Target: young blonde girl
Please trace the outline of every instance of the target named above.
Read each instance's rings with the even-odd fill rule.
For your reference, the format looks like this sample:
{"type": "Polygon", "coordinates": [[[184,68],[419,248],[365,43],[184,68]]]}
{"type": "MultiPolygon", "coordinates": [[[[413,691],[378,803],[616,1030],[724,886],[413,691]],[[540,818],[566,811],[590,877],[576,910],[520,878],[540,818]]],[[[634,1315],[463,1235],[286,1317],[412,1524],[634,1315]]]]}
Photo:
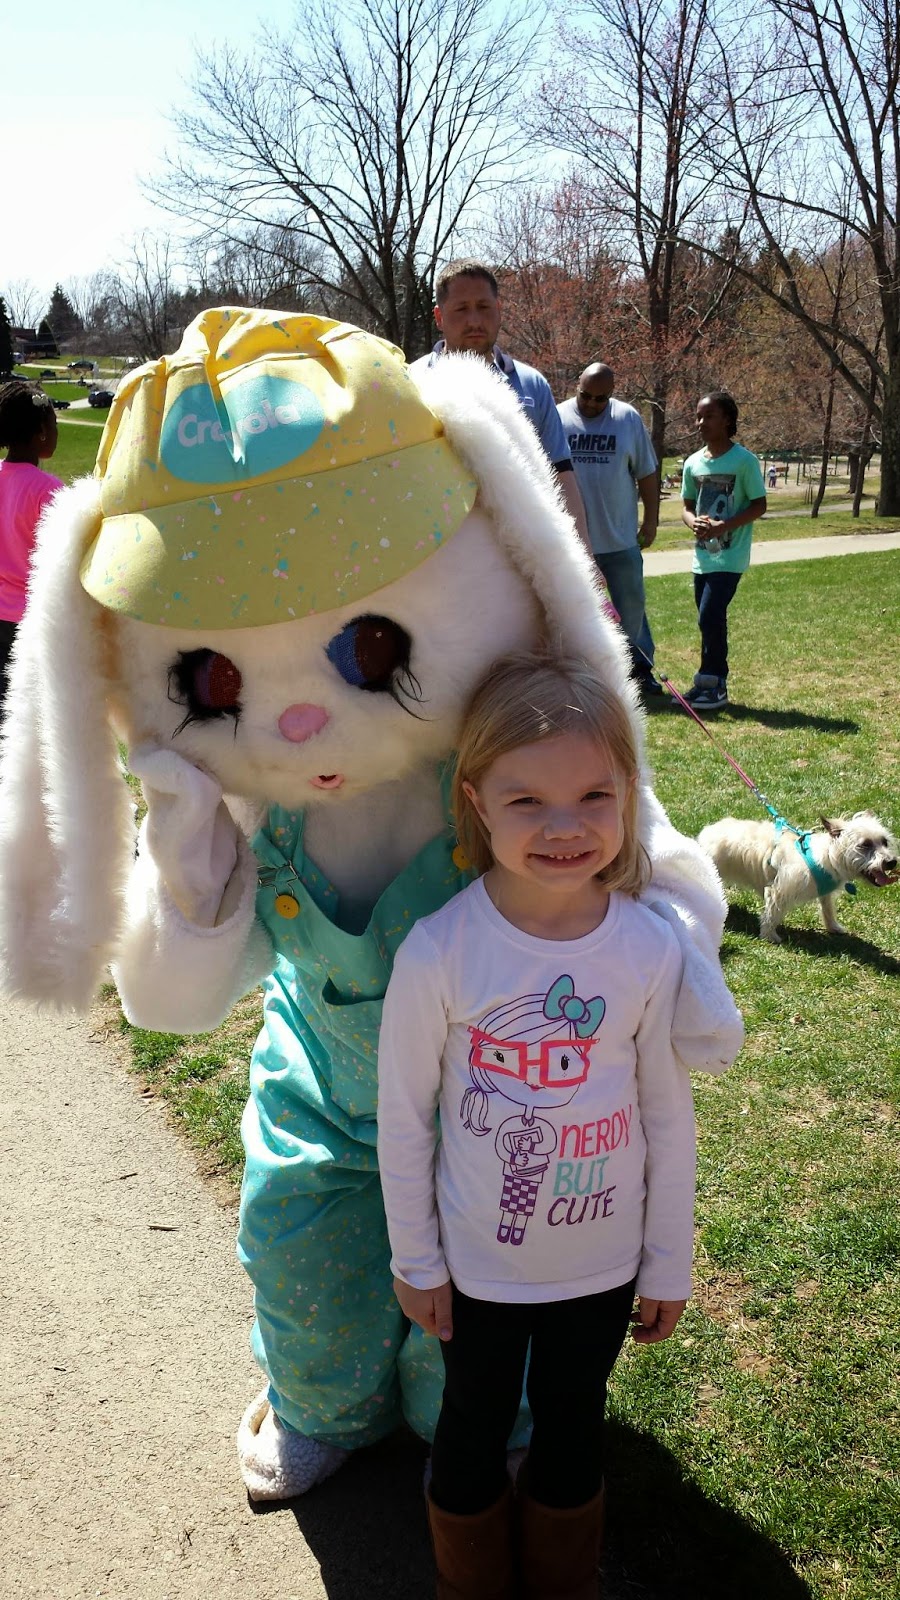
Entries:
{"type": "Polygon", "coordinates": [[[603,1426],[607,1380],[631,1323],[638,1343],[668,1338],[690,1293],[694,1188],[694,1122],[689,1077],[672,1056],[671,1023],[683,965],[678,943],[668,926],[635,900],[650,873],[637,833],[637,758],[628,711],[614,693],[581,661],[517,656],[496,663],[474,695],[464,721],[455,778],[455,809],[461,846],[479,877],[446,907],[416,925],[399,951],[384,1005],[379,1055],[379,1156],[398,1300],[406,1316],[440,1338],[447,1380],[433,1451],[428,1513],[438,1572],[438,1595],[452,1600],[499,1600],[512,1596],[595,1598],[603,1509],[603,1426]],[[533,1431],[515,1518],[505,1452],[520,1401],[525,1368],[533,1431]]]}

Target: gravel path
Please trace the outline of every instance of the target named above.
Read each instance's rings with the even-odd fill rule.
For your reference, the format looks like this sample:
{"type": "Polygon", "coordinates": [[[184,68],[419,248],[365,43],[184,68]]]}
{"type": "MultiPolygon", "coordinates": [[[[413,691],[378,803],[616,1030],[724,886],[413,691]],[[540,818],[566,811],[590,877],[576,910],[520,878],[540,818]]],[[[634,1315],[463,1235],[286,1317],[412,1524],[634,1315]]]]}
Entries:
{"type": "Polygon", "coordinates": [[[4,1530],[0,1593],[4,1600],[265,1600],[411,1600],[430,1591],[420,1495],[424,1447],[404,1436],[355,1457],[331,1482],[299,1501],[259,1513],[250,1507],[239,1479],[233,1438],[240,1412],[261,1383],[248,1349],[251,1293],[234,1254],[235,1202],[232,1188],[205,1180],[158,1104],[125,1075],[122,1047],[106,1035],[104,1019],[55,1021],[0,1001],[0,1210],[4,1315],[0,1337],[0,1525],[4,1530]]]}

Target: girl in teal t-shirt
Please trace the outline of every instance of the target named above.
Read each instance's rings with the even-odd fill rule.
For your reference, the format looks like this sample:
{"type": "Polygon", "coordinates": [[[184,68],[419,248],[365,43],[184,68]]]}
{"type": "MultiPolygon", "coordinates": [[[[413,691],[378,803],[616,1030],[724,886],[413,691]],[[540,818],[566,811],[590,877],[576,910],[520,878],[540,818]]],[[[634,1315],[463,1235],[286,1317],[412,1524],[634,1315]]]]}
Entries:
{"type": "Polygon", "coordinates": [[[732,395],[718,390],[699,400],[695,420],[704,447],[690,456],[684,464],[682,487],[683,508],[682,519],[695,536],[694,587],[701,638],[701,667],[685,697],[697,710],[717,710],[728,703],[727,681],[728,663],[727,608],[750,561],[752,525],[767,509],[764,480],[758,457],[734,441],[739,413],[732,395]]]}

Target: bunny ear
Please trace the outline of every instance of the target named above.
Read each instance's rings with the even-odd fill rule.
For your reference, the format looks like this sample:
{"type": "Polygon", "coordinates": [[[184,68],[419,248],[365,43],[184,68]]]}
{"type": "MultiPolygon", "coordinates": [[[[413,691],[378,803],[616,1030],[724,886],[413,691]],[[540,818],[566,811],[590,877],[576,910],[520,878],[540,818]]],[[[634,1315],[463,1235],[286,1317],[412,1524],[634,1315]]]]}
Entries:
{"type": "Polygon", "coordinates": [[[636,748],[643,749],[643,723],[624,636],[605,615],[596,566],[575,536],[568,512],[563,508],[555,477],[533,427],[505,380],[482,360],[466,355],[444,355],[431,367],[413,375],[426,403],[440,419],[451,446],[479,482],[479,505],[491,514],[499,541],[513,565],[525,577],[543,609],[548,643],[585,658],[612,684],[631,711],[636,748]]]}
{"type": "Polygon", "coordinates": [[[82,588],[78,577],[82,555],[99,522],[99,492],[94,480],[85,480],[56,495],[40,523],[32,567],[27,610],[16,636],[0,748],[0,992],[56,1007],[85,1009],[90,1003],[118,941],[134,835],[133,815],[108,714],[109,620],[82,588]]]}

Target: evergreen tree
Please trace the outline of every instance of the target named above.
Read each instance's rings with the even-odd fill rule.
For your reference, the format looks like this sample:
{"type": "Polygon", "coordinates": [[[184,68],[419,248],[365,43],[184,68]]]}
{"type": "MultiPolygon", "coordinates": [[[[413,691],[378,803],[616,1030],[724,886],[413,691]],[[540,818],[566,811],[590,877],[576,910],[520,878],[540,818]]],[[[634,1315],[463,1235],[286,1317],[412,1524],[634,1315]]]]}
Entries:
{"type": "Polygon", "coordinates": [[[53,357],[59,355],[57,340],[48,320],[43,318],[37,331],[37,341],[38,351],[42,354],[53,357]]]}
{"type": "Polygon", "coordinates": [[[57,342],[60,343],[70,339],[82,331],[83,325],[81,319],[61,285],[58,282],[53,291],[46,319],[57,342]]]}
{"type": "Polygon", "coordinates": [[[11,329],[4,299],[0,296],[0,378],[6,378],[12,374],[14,363],[14,353],[11,329]]]}

